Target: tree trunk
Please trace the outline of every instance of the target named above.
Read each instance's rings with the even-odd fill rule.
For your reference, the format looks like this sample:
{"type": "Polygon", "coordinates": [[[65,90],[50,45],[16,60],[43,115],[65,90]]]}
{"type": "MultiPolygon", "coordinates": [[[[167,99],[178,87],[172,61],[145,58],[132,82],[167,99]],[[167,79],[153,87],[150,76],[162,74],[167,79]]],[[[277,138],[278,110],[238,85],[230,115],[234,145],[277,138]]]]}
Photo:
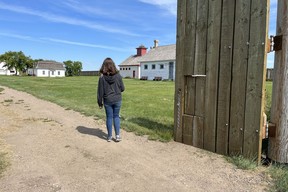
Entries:
{"type": "Polygon", "coordinates": [[[276,128],[275,137],[269,137],[269,148],[268,157],[273,160],[280,163],[288,163],[288,0],[278,0],[277,17],[277,30],[276,35],[283,35],[282,44],[282,50],[275,52],[275,58],[274,69],[275,73],[273,81],[272,101],[271,112],[271,123],[275,124],[276,128]]]}

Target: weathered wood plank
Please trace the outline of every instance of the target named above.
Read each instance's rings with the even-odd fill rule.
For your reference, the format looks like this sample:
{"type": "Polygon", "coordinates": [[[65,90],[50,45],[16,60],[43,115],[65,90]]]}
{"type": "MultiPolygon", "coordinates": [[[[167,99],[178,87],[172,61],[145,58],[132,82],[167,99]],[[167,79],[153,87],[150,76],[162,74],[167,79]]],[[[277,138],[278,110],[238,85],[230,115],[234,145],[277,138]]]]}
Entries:
{"type": "Polygon", "coordinates": [[[177,62],[175,73],[176,71],[175,82],[174,107],[174,140],[178,142],[182,142],[183,138],[182,137],[183,133],[182,123],[182,119],[184,100],[184,77],[183,73],[184,61],[184,47],[185,33],[186,11],[186,0],[178,0],[177,11],[177,24],[176,55],[176,64],[177,62]]]}
{"type": "MultiPolygon", "coordinates": [[[[198,9],[197,16],[196,34],[195,51],[195,56],[194,75],[206,75],[206,65],[207,43],[207,33],[208,11],[208,0],[199,0],[197,6],[197,11],[198,9]]],[[[196,78],[196,91],[195,100],[196,98],[195,107],[195,116],[199,116],[204,117],[205,107],[205,78],[203,77],[198,77],[200,78],[196,78]]]]}
{"type": "Polygon", "coordinates": [[[209,10],[207,40],[207,54],[206,75],[205,98],[205,110],[204,133],[204,149],[215,152],[216,148],[216,130],[217,110],[218,78],[219,62],[220,42],[221,20],[221,9],[222,3],[221,5],[222,0],[209,0],[209,10]]]}
{"type": "Polygon", "coordinates": [[[248,56],[249,40],[250,18],[250,1],[243,0],[236,1],[235,24],[234,42],[233,59],[233,64],[232,77],[233,77],[231,89],[230,129],[229,134],[229,155],[241,155],[243,151],[243,136],[245,117],[246,86],[247,73],[247,68],[248,62],[247,60],[248,56]]]}
{"type": "Polygon", "coordinates": [[[186,5],[186,22],[185,35],[184,50],[184,62],[185,68],[186,69],[181,72],[185,75],[192,75],[194,70],[195,58],[195,44],[196,38],[197,18],[197,14],[198,10],[197,9],[197,5],[198,1],[196,0],[187,0],[186,5]]]}
{"type": "MultiPolygon", "coordinates": [[[[187,0],[186,5],[186,25],[185,34],[186,34],[184,42],[184,63],[185,69],[181,72],[185,77],[184,83],[184,91],[185,89],[184,98],[184,114],[194,115],[195,111],[195,98],[196,90],[195,79],[194,79],[190,76],[185,76],[186,75],[192,75],[194,70],[195,58],[195,44],[197,17],[197,1],[187,0]]],[[[191,131],[192,129],[192,124],[191,126],[191,131]]]]}
{"type": "Polygon", "coordinates": [[[193,143],[193,116],[187,115],[184,114],[183,117],[183,143],[185,144],[192,145],[193,143]]]}
{"type": "Polygon", "coordinates": [[[217,123],[217,127],[216,150],[217,153],[227,155],[228,153],[228,145],[229,123],[230,97],[231,76],[232,60],[233,33],[234,18],[235,2],[230,0],[223,0],[222,11],[221,41],[220,60],[219,77],[218,98],[217,123]]]}
{"type": "Polygon", "coordinates": [[[193,115],[195,114],[195,99],[196,87],[195,78],[194,78],[190,76],[185,76],[185,83],[184,90],[185,94],[184,99],[184,114],[193,115]]]}
{"type": "Polygon", "coordinates": [[[246,157],[252,157],[250,158],[258,157],[258,161],[260,159],[261,151],[261,144],[262,132],[261,134],[263,108],[264,92],[264,84],[266,67],[265,63],[266,55],[266,48],[268,32],[267,24],[268,20],[267,18],[269,5],[267,0],[253,0],[251,6],[251,17],[250,38],[249,53],[247,75],[246,101],[245,114],[245,123],[244,138],[243,155],[246,157]]]}
{"type": "Polygon", "coordinates": [[[194,116],[193,121],[193,133],[192,138],[193,146],[200,148],[203,148],[203,135],[204,119],[202,117],[194,116]]]}

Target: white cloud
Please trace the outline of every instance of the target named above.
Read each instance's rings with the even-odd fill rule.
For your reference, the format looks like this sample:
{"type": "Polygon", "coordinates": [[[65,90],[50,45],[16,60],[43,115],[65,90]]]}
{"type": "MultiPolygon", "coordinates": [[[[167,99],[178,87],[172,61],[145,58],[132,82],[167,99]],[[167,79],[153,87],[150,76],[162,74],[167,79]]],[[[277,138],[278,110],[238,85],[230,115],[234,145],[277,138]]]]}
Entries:
{"type": "Polygon", "coordinates": [[[15,38],[25,40],[31,40],[33,39],[29,36],[20,35],[16,34],[8,33],[4,33],[0,32],[0,36],[3,36],[15,38]]]}
{"type": "Polygon", "coordinates": [[[110,16],[112,14],[106,10],[103,10],[93,6],[88,6],[82,2],[77,1],[73,0],[69,0],[65,1],[61,1],[61,3],[77,12],[85,14],[100,15],[110,16]]]}
{"type": "Polygon", "coordinates": [[[141,2],[149,4],[156,5],[162,8],[162,9],[166,9],[167,10],[172,14],[176,16],[177,14],[177,0],[138,0],[141,2]]]}
{"type": "Polygon", "coordinates": [[[117,47],[114,47],[102,45],[98,45],[86,43],[77,42],[64,40],[60,39],[50,38],[42,38],[40,39],[45,40],[58,43],[73,45],[80,46],[96,48],[108,49],[110,50],[121,51],[125,51],[125,49],[121,48],[121,49],[117,47]]]}
{"type": "Polygon", "coordinates": [[[54,42],[64,44],[74,45],[79,46],[85,47],[98,48],[111,50],[123,52],[127,51],[127,49],[125,49],[117,47],[113,47],[109,46],[92,44],[86,43],[77,42],[73,41],[69,41],[60,39],[50,38],[40,38],[40,39],[29,36],[21,35],[20,34],[6,33],[0,32],[0,36],[3,36],[18,39],[30,41],[39,42],[44,43],[48,41],[49,42],[54,42]]]}
{"type": "Polygon", "coordinates": [[[102,31],[113,33],[115,33],[132,36],[140,36],[140,35],[133,33],[129,31],[117,28],[110,27],[98,24],[97,23],[83,20],[76,19],[68,17],[62,16],[40,11],[28,9],[28,8],[17,6],[13,6],[3,3],[0,2],[0,9],[4,10],[8,10],[14,12],[31,15],[39,17],[51,22],[62,23],[79,26],[85,27],[97,30],[102,31]]]}

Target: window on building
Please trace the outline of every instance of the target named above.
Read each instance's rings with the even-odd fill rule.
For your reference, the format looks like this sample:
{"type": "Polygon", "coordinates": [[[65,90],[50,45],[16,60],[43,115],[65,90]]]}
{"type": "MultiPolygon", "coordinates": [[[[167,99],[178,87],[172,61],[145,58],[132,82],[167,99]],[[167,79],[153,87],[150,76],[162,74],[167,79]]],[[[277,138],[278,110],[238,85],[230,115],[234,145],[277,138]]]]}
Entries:
{"type": "Polygon", "coordinates": [[[160,64],[160,69],[164,69],[164,64],[160,64]]]}
{"type": "Polygon", "coordinates": [[[42,74],[45,75],[45,71],[43,71],[42,74]]]}
{"type": "Polygon", "coordinates": [[[54,71],[52,71],[52,75],[54,75],[54,71]]]}
{"type": "Polygon", "coordinates": [[[128,69],[131,70],[131,68],[128,69]]]}
{"type": "Polygon", "coordinates": [[[60,75],[60,71],[58,71],[58,75],[60,75]]]}
{"type": "Polygon", "coordinates": [[[144,65],[144,69],[147,70],[148,69],[148,65],[144,65]]]}
{"type": "Polygon", "coordinates": [[[152,64],[152,69],[155,69],[156,67],[156,65],[154,64],[152,64]]]}

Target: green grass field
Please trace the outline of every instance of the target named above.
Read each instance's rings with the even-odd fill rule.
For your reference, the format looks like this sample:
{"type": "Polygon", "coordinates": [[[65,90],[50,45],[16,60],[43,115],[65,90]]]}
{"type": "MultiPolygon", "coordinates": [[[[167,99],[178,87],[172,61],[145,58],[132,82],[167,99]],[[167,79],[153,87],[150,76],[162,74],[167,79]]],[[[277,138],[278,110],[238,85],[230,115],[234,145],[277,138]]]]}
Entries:
{"type": "MultiPolygon", "coordinates": [[[[132,79],[123,79],[126,89],[123,93],[123,98],[121,112],[121,127],[127,131],[132,131],[138,135],[148,135],[149,139],[165,141],[169,141],[173,138],[174,106],[174,82],[168,81],[143,81],[132,79]]],[[[93,116],[97,119],[105,119],[105,111],[98,108],[96,97],[98,78],[94,76],[84,77],[48,78],[42,78],[27,76],[21,76],[17,77],[13,76],[0,76],[0,85],[6,86],[18,90],[27,92],[39,98],[47,100],[56,103],[65,108],[77,111],[88,116],[93,116]]]]}
{"type": "MultiPolygon", "coordinates": [[[[169,141],[173,138],[174,108],[174,82],[168,81],[143,81],[132,79],[123,79],[126,89],[123,95],[123,102],[121,112],[121,127],[127,131],[131,131],[138,135],[148,135],[150,139],[165,141],[169,141]]],[[[42,99],[56,103],[65,108],[77,111],[88,116],[93,116],[97,119],[105,119],[104,109],[100,110],[97,105],[96,96],[98,77],[94,76],[57,78],[42,78],[27,76],[0,76],[0,85],[7,86],[19,90],[27,92],[42,99]]],[[[270,115],[270,111],[272,87],[272,82],[266,82],[266,99],[265,110],[269,119],[270,115]]]]}

